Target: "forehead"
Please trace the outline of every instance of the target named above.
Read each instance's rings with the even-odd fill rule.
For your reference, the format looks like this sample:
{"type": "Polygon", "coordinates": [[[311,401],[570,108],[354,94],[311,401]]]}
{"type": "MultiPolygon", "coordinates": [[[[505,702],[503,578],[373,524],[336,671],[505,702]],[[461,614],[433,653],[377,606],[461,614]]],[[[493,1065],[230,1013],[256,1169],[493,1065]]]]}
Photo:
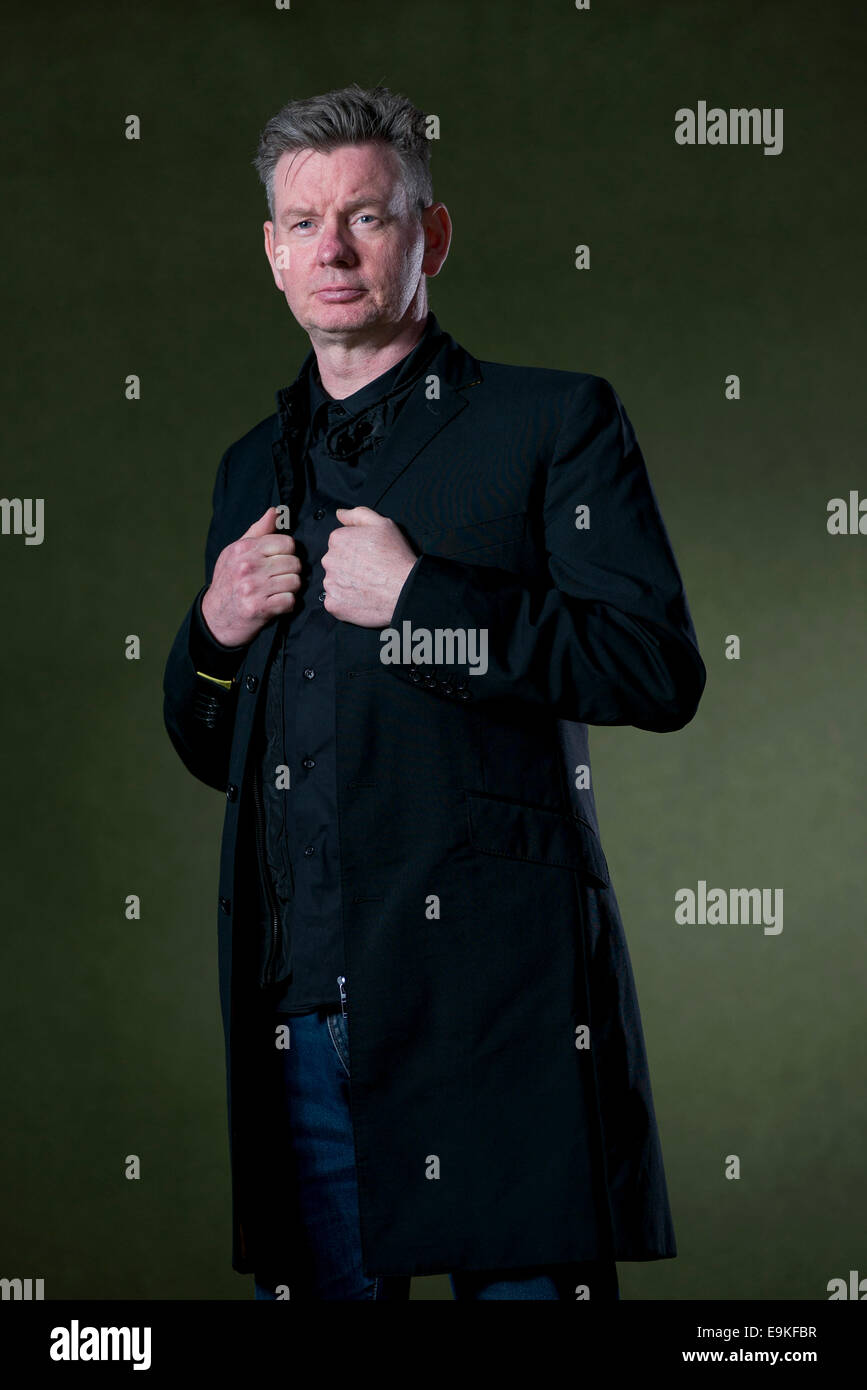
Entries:
{"type": "Polygon", "coordinates": [[[389,200],[402,183],[402,170],[396,154],[389,146],[379,143],[340,146],[325,154],[309,149],[284,152],[275,167],[274,186],[275,207],[308,204],[311,199],[324,201],[347,200],[372,193],[389,200]]]}

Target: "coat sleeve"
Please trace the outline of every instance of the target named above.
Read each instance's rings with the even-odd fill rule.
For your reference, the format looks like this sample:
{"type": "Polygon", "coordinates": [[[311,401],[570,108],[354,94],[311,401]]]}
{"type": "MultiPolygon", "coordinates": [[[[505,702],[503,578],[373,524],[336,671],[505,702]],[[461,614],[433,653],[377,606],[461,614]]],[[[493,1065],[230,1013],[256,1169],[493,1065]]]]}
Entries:
{"type": "Polygon", "coordinates": [[[179,629],[167,659],[163,681],[165,725],[170,739],[184,764],[192,774],[208,785],[222,791],[226,789],[237,693],[237,680],[247,646],[227,647],[217,642],[207,627],[201,612],[201,601],[212,579],[216,561],[221,551],[230,540],[223,531],[230,450],[226,450],[220,462],[213,491],[211,520],[205,547],[205,585],[196,596],[179,629]]]}
{"type": "Polygon", "coordinates": [[[603,378],[587,375],[576,385],[545,472],[541,516],[528,518],[544,538],[550,582],[529,586],[514,572],[423,552],[408,576],[398,598],[390,625],[399,632],[407,620],[414,630],[476,630],[472,664],[441,666],[421,660],[387,667],[400,679],[413,681],[429,697],[463,701],[467,709],[494,700],[519,701],[565,720],[602,725],[628,724],[658,732],[678,730],[693,718],[707,679],[679,572],[633,428],[613,387],[603,378]]]}

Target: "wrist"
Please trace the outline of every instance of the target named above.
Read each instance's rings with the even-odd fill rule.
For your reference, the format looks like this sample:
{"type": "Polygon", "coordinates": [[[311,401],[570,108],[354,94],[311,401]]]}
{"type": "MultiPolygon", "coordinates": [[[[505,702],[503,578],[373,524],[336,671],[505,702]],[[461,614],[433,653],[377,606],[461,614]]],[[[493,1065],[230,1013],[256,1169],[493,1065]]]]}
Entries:
{"type": "Polygon", "coordinates": [[[210,586],[202,595],[199,605],[200,614],[208,637],[219,647],[229,652],[237,652],[247,645],[246,643],[237,644],[223,639],[230,634],[220,634],[219,625],[214,623],[213,614],[209,612],[208,600],[210,595],[210,586]]]}
{"type": "Polygon", "coordinates": [[[220,642],[212,633],[205,619],[202,606],[205,591],[201,591],[193,605],[189,630],[189,654],[195,669],[219,678],[232,678],[240,667],[246,652],[246,645],[228,647],[220,642]]]}

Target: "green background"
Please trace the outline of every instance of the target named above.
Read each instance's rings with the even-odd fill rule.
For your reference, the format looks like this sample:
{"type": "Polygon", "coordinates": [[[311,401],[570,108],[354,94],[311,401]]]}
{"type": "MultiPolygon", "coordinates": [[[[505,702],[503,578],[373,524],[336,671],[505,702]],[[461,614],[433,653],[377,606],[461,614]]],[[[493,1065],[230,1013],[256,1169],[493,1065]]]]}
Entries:
{"type": "MultiPolygon", "coordinates": [[[[828,1279],[867,1269],[865,1234],[864,877],[865,537],[827,535],[826,502],[866,483],[863,456],[863,6],[854,4],[594,0],[588,13],[567,2],[403,3],[295,0],[285,13],[263,3],[43,4],[4,20],[9,92],[3,142],[4,496],[45,498],[45,543],[0,536],[6,677],[3,683],[3,1122],[0,1276],[44,1277],[47,1298],[252,1299],[252,1279],[232,1272],[223,1050],[217,991],[215,922],[222,797],[187,774],[163,730],[161,680],[170,643],[202,579],[211,490],[220,453],[271,409],[310,345],[275,288],[262,251],[263,194],[251,164],[260,127],[289,98],[382,81],[442,121],[432,156],[434,187],[456,224],[451,253],[429,296],[441,324],[479,358],[599,373],[614,382],[635,426],[686,585],[709,681],[695,721],[676,735],[598,728],[590,735],[600,828],[632,951],[679,1250],[677,1260],[619,1265],[624,1299],[825,1299],[828,1279]],[[674,892],[697,884],[784,888],[785,928],[675,926],[674,892]],[[676,146],[674,110],[707,104],[784,108],[784,148],[676,146]],[[126,374],[142,376],[142,401],[124,400],[126,374]],[[591,245],[590,272],[573,269],[577,243],[591,245]],[[128,893],[142,896],[142,920],[124,919],[128,893]],[[741,376],[742,400],[724,400],[727,374],[741,376]],[[142,1157],[141,1181],[123,1177],[128,1153],[142,1157]],[[128,113],[142,119],[140,142],[123,138],[128,113]],[[141,637],[141,661],[125,660],[126,635],[141,637]],[[725,1180],[726,1155],[740,1155],[741,1179],[725,1180]],[[741,660],[724,658],[730,633],[741,636],[741,660]]],[[[447,1277],[414,1280],[414,1299],[450,1299],[447,1277]]]]}

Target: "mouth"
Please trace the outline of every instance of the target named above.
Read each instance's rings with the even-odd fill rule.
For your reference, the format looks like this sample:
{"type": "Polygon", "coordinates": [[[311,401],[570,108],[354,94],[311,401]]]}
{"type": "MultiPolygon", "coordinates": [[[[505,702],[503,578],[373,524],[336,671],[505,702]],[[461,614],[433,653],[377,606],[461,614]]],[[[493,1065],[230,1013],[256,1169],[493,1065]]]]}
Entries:
{"type": "Polygon", "coordinates": [[[356,298],[366,292],[362,287],[331,286],[313,292],[328,302],[341,302],[350,300],[356,298]]]}

